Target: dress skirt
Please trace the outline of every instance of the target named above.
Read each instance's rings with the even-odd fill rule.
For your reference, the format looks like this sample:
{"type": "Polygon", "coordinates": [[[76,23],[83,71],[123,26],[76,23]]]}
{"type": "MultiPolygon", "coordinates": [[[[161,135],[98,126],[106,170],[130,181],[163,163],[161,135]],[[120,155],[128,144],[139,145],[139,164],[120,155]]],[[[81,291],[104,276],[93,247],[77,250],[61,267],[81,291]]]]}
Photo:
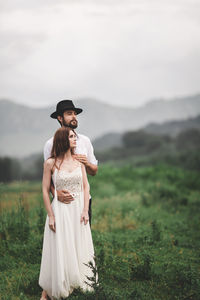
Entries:
{"type": "Polygon", "coordinates": [[[75,200],[68,204],[63,203],[57,200],[57,194],[51,204],[55,216],[56,232],[53,232],[49,227],[49,218],[47,214],[44,231],[42,255],[39,279],[39,284],[47,293],[52,300],[68,297],[74,288],[80,288],[84,291],[90,291],[93,289],[86,283],[90,283],[87,278],[93,276],[93,272],[86,264],[91,261],[94,265],[94,251],[91,232],[89,222],[84,226],[84,222],[80,222],[81,215],[84,203],[84,195],[82,191],[73,196],[75,200]]]}

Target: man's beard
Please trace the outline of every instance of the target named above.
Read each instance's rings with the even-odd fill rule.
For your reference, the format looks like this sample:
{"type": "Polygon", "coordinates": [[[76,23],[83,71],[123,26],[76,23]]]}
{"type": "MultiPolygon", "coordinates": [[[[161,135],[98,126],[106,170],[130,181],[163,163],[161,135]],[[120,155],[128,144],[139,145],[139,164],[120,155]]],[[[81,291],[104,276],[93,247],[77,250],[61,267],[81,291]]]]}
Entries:
{"type": "Polygon", "coordinates": [[[65,127],[69,127],[73,129],[76,129],[78,126],[78,121],[77,120],[73,120],[68,123],[65,122],[65,120],[63,120],[63,124],[65,127]],[[74,124],[72,124],[73,121],[74,124]]]}

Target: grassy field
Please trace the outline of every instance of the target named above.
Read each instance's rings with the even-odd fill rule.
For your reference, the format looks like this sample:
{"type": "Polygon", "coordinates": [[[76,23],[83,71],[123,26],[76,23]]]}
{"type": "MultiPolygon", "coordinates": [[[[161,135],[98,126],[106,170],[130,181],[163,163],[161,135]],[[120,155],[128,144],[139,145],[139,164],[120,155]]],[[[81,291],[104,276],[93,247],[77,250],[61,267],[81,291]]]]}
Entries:
{"type": "MultiPolygon", "coordinates": [[[[93,198],[92,234],[95,248],[99,279],[98,285],[91,281],[95,289],[94,293],[83,294],[77,289],[68,299],[154,299],[160,300],[165,299],[200,299],[200,177],[197,172],[185,170],[165,165],[160,165],[152,167],[140,167],[134,168],[130,166],[114,167],[108,164],[100,167],[97,177],[90,177],[91,191],[93,198]]],[[[34,300],[39,299],[41,290],[38,284],[44,225],[46,216],[41,193],[41,183],[18,182],[7,185],[0,185],[0,212],[1,216],[0,229],[0,300],[34,300]]]]}

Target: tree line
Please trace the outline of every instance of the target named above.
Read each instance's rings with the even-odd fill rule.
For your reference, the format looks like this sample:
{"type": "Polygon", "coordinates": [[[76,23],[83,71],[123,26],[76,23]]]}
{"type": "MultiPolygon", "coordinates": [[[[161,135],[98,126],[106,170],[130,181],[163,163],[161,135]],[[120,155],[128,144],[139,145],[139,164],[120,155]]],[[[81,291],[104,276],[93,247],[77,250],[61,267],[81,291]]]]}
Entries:
{"type": "MultiPolygon", "coordinates": [[[[121,161],[125,163],[136,160],[138,164],[143,165],[148,164],[154,164],[159,162],[163,162],[176,165],[187,168],[187,169],[200,170],[200,130],[196,129],[188,129],[190,130],[183,131],[174,138],[167,135],[156,135],[148,133],[142,130],[134,131],[130,131],[123,134],[122,138],[123,146],[112,148],[108,150],[96,153],[97,158],[100,163],[111,161],[117,162],[121,161]]],[[[43,158],[42,154],[38,154],[31,163],[31,166],[24,168],[23,160],[16,159],[8,157],[0,157],[0,182],[10,182],[14,180],[42,180],[43,164],[43,158]]]]}
{"type": "Polygon", "coordinates": [[[131,163],[141,165],[147,165],[159,163],[165,163],[172,164],[189,169],[200,170],[200,130],[196,129],[189,129],[179,133],[176,137],[172,137],[168,135],[157,135],[148,133],[143,130],[134,131],[130,131],[123,134],[122,139],[123,143],[121,147],[117,147],[97,153],[97,156],[100,162],[114,161],[116,163],[123,161],[127,163],[131,163]]]}
{"type": "Polygon", "coordinates": [[[14,181],[33,180],[40,180],[42,179],[43,167],[43,158],[42,154],[39,154],[36,159],[32,162],[30,167],[24,168],[23,163],[23,161],[19,159],[8,157],[0,157],[0,182],[1,182],[5,183],[14,181]]]}

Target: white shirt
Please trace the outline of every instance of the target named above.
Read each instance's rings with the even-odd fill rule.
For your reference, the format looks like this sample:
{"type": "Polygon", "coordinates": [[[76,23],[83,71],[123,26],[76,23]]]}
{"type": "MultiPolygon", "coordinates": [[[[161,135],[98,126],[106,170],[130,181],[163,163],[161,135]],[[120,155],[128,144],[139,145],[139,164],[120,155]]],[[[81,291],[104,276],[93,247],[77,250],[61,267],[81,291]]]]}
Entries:
{"type": "MultiPolygon", "coordinates": [[[[89,163],[96,165],[98,164],[98,162],[95,157],[94,152],[94,150],[92,144],[90,140],[87,136],[81,134],[77,134],[77,138],[76,145],[75,154],[81,154],[86,155],[87,159],[88,159],[89,163]]],[[[51,152],[53,144],[53,137],[52,137],[45,143],[44,150],[44,158],[45,162],[51,155],[51,152]]]]}

